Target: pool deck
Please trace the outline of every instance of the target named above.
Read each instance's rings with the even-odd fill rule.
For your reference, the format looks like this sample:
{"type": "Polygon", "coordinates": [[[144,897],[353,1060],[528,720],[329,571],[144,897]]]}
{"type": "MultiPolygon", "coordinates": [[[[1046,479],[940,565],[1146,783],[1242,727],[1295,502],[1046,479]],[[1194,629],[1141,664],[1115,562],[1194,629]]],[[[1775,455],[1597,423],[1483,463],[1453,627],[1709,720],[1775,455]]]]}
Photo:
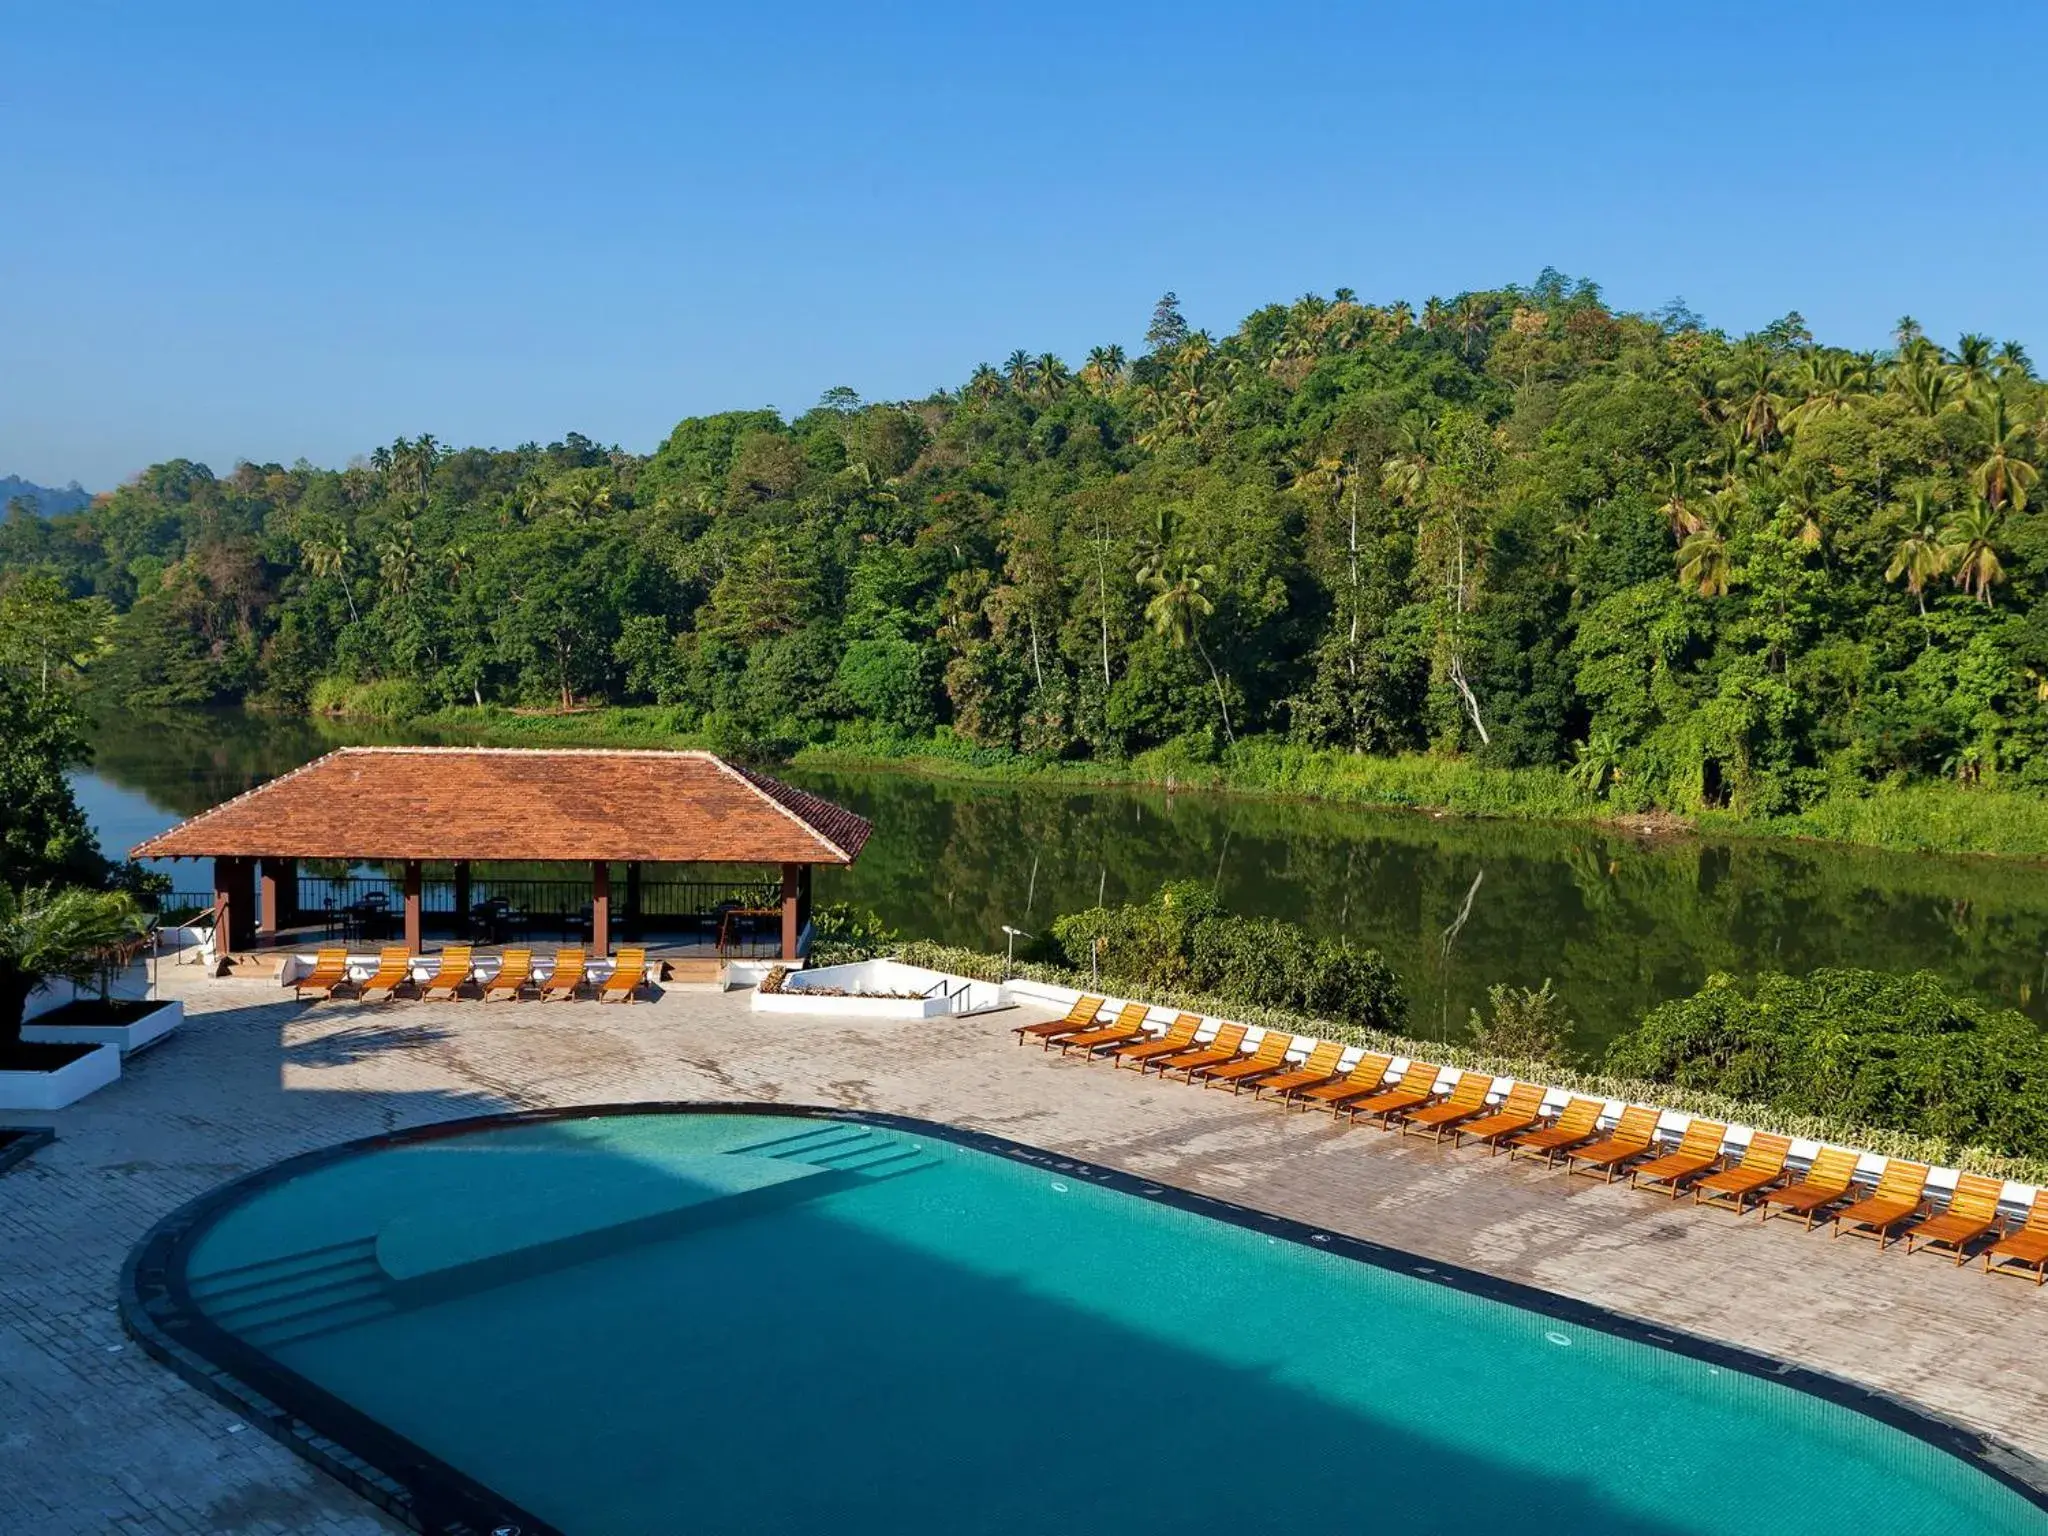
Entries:
{"type": "Polygon", "coordinates": [[[121,1082],[54,1116],[0,1115],[7,1124],[54,1124],[60,1138],[0,1178],[0,1530],[14,1536],[170,1532],[231,1536],[368,1536],[396,1526],[154,1362],[122,1334],[114,1306],[117,1271],[130,1248],[163,1214],[226,1179],[298,1152],[359,1136],[466,1115],[579,1103],[706,1099],[820,1104],[886,1111],[960,1124],[1565,1294],[1580,1300],[1776,1355],[1904,1397],[2048,1462],[2048,1291],[1952,1267],[1946,1260],[1717,1213],[1544,1169],[1308,1116],[1016,1046],[1008,1030],[1045,1009],[929,1023],[850,1022],[748,1012],[746,994],[672,988],[655,1004],[295,1004],[257,980],[208,982],[166,966],[162,991],[186,999],[188,1019],[179,1033],[129,1063],[121,1082]]]}

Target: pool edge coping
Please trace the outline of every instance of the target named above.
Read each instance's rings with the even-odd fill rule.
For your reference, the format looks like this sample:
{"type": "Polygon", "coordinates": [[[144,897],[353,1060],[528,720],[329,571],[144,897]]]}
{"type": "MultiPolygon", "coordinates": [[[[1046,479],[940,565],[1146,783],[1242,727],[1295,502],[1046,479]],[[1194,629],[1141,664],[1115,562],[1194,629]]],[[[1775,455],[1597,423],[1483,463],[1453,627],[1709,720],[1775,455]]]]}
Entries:
{"type": "Polygon", "coordinates": [[[221,1216],[248,1196],[358,1154],[517,1125],[640,1115],[721,1114],[863,1123],[949,1142],[1399,1274],[1788,1387],[1880,1422],[1958,1459],[2048,1514],[2048,1462],[1899,1395],[1735,1343],[1668,1326],[1546,1289],[1028,1144],[986,1131],[881,1111],[814,1105],[690,1099],[560,1106],[458,1118],[357,1138],[293,1155],[223,1183],[172,1210],[135,1243],[121,1269],[117,1301],[122,1327],[150,1356],[400,1523],[433,1536],[561,1536],[565,1534],[208,1320],[191,1299],[182,1266],[192,1247],[221,1216]]]}

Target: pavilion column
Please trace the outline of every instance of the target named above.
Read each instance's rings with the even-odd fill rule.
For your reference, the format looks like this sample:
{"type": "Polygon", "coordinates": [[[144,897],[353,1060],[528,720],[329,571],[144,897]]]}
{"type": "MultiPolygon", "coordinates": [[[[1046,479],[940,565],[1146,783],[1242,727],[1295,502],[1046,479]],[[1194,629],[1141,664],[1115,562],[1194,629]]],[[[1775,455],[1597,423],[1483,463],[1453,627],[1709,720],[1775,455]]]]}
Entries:
{"type": "Polygon", "coordinates": [[[216,953],[232,953],[253,947],[257,915],[252,885],[253,863],[246,857],[219,857],[214,860],[214,895],[218,926],[216,933],[216,953]]]}
{"type": "Polygon", "coordinates": [[[409,954],[417,955],[423,952],[422,899],[422,863],[416,859],[404,863],[403,884],[403,940],[409,954]]]}
{"type": "Polygon", "coordinates": [[[785,962],[800,959],[798,951],[801,930],[799,889],[802,866],[791,863],[781,865],[781,957],[785,962]]]}
{"type": "Polygon", "coordinates": [[[453,868],[455,918],[458,935],[468,932],[464,925],[468,922],[472,903],[472,882],[471,865],[469,861],[455,861],[453,868]]]}
{"type": "Polygon", "coordinates": [[[609,955],[610,937],[610,869],[608,861],[592,861],[592,931],[590,952],[593,958],[603,958],[609,955]]]}
{"type": "Polygon", "coordinates": [[[813,886],[815,866],[807,865],[801,866],[799,889],[798,927],[800,933],[811,924],[814,903],[813,886]]]}
{"type": "Polygon", "coordinates": [[[642,936],[642,864],[636,860],[626,864],[626,885],[624,903],[624,925],[627,936],[638,942],[642,936]]]}
{"type": "Polygon", "coordinates": [[[259,861],[259,900],[257,930],[260,935],[274,938],[279,932],[295,923],[298,916],[298,875],[296,859],[265,857],[259,861]]]}

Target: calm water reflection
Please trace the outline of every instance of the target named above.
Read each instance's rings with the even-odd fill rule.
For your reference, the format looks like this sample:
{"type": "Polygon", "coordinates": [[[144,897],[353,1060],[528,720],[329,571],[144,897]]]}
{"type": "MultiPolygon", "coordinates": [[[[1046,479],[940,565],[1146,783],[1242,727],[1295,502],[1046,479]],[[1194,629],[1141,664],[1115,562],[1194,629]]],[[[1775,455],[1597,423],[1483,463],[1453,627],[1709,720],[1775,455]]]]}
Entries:
{"type": "MultiPolygon", "coordinates": [[[[1000,949],[1003,923],[1040,933],[1055,915],[1106,900],[1139,899],[1174,878],[1210,882],[1232,910],[1281,917],[1384,950],[1407,984],[1418,1029],[1456,1029],[1491,982],[1556,982],[1592,1046],[1633,1023],[1652,1003],[1694,990],[1710,971],[1803,970],[1830,964],[1938,972],[1951,983],[2042,1017],[2048,871],[2037,865],[1772,843],[1642,839],[1598,829],[1455,820],[1248,797],[970,785],[892,774],[786,774],[872,817],[878,830],[857,867],[820,874],[820,898],[868,905],[907,934],[1000,949]]],[[[104,722],[93,771],[80,776],[80,796],[111,851],[345,743],[400,740],[389,733],[290,719],[192,712],[104,722]]],[[[206,883],[202,865],[173,870],[181,890],[206,883]]]]}

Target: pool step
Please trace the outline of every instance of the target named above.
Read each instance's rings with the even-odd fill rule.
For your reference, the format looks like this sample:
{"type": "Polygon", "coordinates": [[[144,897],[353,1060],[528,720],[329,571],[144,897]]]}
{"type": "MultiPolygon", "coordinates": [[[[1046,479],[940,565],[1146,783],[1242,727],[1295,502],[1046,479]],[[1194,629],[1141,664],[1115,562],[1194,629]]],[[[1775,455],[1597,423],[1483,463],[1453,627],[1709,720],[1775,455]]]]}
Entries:
{"type": "Polygon", "coordinates": [[[812,1125],[807,1129],[732,1150],[729,1155],[762,1157],[804,1164],[834,1173],[876,1180],[896,1177],[937,1165],[937,1159],[918,1146],[857,1124],[834,1122],[812,1125]]]}
{"type": "Polygon", "coordinates": [[[374,1239],[363,1238],[213,1272],[189,1281],[193,1297],[211,1320],[256,1345],[275,1347],[385,1316],[399,1310],[391,1282],[377,1262],[374,1239]]]}

